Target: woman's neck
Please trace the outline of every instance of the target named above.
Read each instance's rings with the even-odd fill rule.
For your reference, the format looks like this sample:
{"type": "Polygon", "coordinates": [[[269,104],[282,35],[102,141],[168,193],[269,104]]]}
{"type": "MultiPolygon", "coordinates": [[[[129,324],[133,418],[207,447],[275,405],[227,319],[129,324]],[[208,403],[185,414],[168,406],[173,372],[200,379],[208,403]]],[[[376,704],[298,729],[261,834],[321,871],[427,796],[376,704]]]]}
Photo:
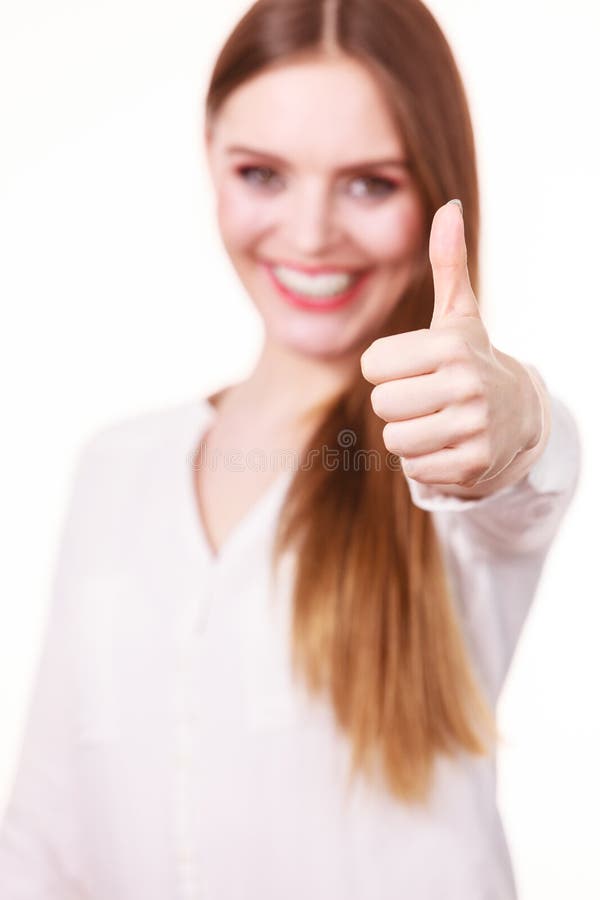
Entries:
{"type": "Polygon", "coordinates": [[[360,358],[358,353],[335,360],[326,360],[295,353],[274,343],[266,342],[253,371],[247,379],[229,386],[208,398],[220,416],[246,418],[249,410],[263,425],[289,427],[299,425],[340,393],[360,368],[360,358]]]}

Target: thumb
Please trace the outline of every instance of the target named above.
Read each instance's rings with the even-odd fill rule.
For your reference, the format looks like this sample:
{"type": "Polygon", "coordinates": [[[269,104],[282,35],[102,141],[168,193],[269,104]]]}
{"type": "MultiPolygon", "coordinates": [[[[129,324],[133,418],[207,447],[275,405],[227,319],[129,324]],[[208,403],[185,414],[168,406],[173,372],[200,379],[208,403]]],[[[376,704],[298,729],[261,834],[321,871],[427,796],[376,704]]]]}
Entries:
{"type": "Polygon", "coordinates": [[[467,264],[467,256],[462,205],[459,200],[451,200],[436,211],[432,222],[429,246],[429,255],[432,268],[434,287],[434,308],[430,328],[442,324],[444,320],[465,316],[481,317],[478,304],[471,287],[467,264]]]}

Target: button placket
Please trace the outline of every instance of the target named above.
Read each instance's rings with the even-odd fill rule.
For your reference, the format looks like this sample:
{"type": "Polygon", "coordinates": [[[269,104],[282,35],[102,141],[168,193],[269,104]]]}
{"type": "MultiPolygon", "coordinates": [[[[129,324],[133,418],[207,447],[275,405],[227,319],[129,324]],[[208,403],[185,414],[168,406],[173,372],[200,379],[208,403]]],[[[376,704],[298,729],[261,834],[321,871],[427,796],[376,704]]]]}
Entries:
{"type": "Polygon", "coordinates": [[[214,570],[208,572],[206,578],[206,584],[203,592],[203,596],[197,599],[197,604],[194,617],[193,626],[193,632],[196,637],[203,635],[205,633],[210,613],[214,603],[215,589],[215,580],[216,574],[214,570]]]}
{"type": "Polygon", "coordinates": [[[195,833],[195,825],[192,813],[193,781],[193,740],[190,696],[191,686],[191,671],[193,655],[197,649],[195,641],[206,620],[204,613],[208,610],[208,601],[202,609],[197,602],[187,605],[178,622],[176,632],[175,737],[174,746],[174,767],[175,792],[174,803],[175,853],[180,897],[184,900],[208,900],[207,887],[202,873],[200,856],[195,833]]]}

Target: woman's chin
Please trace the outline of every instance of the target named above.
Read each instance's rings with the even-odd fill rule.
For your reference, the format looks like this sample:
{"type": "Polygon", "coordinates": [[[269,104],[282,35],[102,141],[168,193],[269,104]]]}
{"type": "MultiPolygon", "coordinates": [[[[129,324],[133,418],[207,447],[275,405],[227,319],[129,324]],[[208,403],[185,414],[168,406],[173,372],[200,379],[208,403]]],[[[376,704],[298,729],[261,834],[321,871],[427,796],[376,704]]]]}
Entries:
{"type": "Polygon", "coordinates": [[[335,361],[335,359],[351,351],[356,342],[357,335],[341,332],[339,325],[322,323],[317,327],[310,323],[277,323],[264,321],[265,332],[268,340],[272,341],[294,353],[315,359],[335,361]]]}

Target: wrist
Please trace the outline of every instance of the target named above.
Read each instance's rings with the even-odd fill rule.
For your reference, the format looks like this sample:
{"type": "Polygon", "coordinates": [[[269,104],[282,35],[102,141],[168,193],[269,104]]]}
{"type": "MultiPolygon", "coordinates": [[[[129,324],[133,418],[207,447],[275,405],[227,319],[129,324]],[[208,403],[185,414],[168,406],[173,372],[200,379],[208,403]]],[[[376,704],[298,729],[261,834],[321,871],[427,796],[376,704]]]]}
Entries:
{"type": "Polygon", "coordinates": [[[515,358],[494,348],[494,351],[502,363],[513,375],[516,381],[517,401],[522,412],[519,421],[519,435],[517,457],[525,453],[528,457],[539,446],[547,435],[550,415],[550,405],[546,387],[538,372],[532,365],[521,362],[515,358]]]}
{"type": "Polygon", "coordinates": [[[525,417],[525,426],[523,448],[523,452],[542,451],[549,436],[550,418],[551,408],[547,389],[538,371],[529,364],[520,364],[524,374],[524,390],[527,396],[526,407],[528,413],[525,417]]]}

